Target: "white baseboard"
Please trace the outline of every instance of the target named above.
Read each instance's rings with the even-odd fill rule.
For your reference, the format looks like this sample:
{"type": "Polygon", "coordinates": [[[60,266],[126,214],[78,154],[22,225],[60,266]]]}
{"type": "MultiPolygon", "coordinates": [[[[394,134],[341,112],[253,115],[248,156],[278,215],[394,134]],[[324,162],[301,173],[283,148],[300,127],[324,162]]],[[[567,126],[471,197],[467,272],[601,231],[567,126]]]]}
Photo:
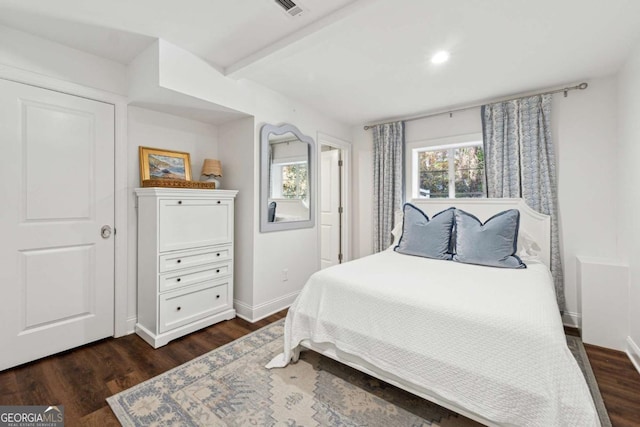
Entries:
{"type": "Polygon", "coordinates": [[[252,308],[250,305],[246,304],[243,302],[234,299],[234,303],[233,304],[236,311],[236,314],[239,318],[252,322],[251,317],[252,319],[252,308]]]}
{"type": "Polygon", "coordinates": [[[251,306],[241,301],[234,299],[234,306],[237,316],[252,323],[256,322],[282,310],[289,307],[295,300],[300,291],[295,292],[255,306],[251,306]]]}
{"type": "Polygon", "coordinates": [[[631,361],[638,372],[640,373],[640,348],[633,340],[630,336],[627,339],[627,345],[626,352],[631,361]]]}
{"type": "Polygon", "coordinates": [[[126,324],[126,334],[130,334],[135,333],[135,328],[137,321],[137,316],[132,316],[127,319],[126,324]]]}
{"type": "Polygon", "coordinates": [[[580,328],[580,324],[581,316],[579,313],[571,312],[565,312],[562,316],[563,324],[566,326],[576,328],[580,328]]]}

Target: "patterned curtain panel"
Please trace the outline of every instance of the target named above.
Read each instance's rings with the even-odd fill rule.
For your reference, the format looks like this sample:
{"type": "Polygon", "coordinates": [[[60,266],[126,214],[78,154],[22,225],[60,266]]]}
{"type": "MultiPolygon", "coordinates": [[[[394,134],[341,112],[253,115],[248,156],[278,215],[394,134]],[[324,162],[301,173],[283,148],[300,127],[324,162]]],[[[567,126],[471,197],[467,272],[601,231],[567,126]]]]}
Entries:
{"type": "Polygon", "coordinates": [[[404,195],[403,179],[404,175],[404,122],[397,122],[389,124],[378,125],[373,128],[374,156],[374,189],[373,202],[374,218],[373,222],[374,242],[374,252],[379,252],[387,248],[392,242],[392,236],[391,232],[394,226],[394,215],[397,210],[401,209],[404,195]]]}
{"type": "Polygon", "coordinates": [[[551,95],[542,95],[482,106],[483,135],[485,155],[485,170],[487,182],[487,196],[493,198],[522,197],[533,210],[551,216],[551,269],[554,279],[557,299],[560,310],[564,311],[566,307],[562,266],[560,253],[558,227],[556,170],[554,149],[551,137],[551,95]]]}

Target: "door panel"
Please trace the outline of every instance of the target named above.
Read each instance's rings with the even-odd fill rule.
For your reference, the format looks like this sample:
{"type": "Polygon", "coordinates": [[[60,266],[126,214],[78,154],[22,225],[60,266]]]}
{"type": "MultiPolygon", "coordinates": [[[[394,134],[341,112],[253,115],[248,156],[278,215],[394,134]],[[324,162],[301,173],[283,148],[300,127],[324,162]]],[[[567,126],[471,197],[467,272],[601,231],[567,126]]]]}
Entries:
{"type": "Polygon", "coordinates": [[[339,211],[340,205],[340,174],[339,161],[340,151],[335,149],[334,150],[324,151],[321,154],[321,190],[320,194],[321,220],[320,230],[321,238],[321,268],[325,268],[339,263],[339,255],[341,251],[340,244],[340,215],[339,211]]]}
{"type": "Polygon", "coordinates": [[[100,230],[103,225],[114,225],[114,109],[112,105],[0,79],[0,139],[6,161],[0,169],[4,205],[0,212],[0,235],[4,236],[0,251],[2,261],[0,295],[5,306],[0,311],[0,341],[12,352],[0,352],[0,370],[113,335],[114,328],[114,238],[101,238],[100,230]]]}
{"type": "Polygon", "coordinates": [[[65,321],[91,313],[95,282],[91,273],[87,268],[95,263],[95,253],[93,246],[87,245],[81,245],[73,247],[51,248],[40,250],[22,251],[23,278],[22,287],[25,318],[24,330],[39,327],[49,328],[58,326],[60,321],[65,321]]]}
{"type": "Polygon", "coordinates": [[[95,130],[95,116],[82,111],[78,111],[51,104],[37,103],[25,100],[22,104],[22,117],[24,131],[22,135],[23,163],[23,192],[26,204],[25,220],[53,220],[88,219],[92,217],[91,209],[94,198],[92,193],[94,177],[93,172],[95,168],[92,144],[86,142],[92,140],[95,130]],[[52,135],[56,135],[57,142],[52,145],[52,135]]]}

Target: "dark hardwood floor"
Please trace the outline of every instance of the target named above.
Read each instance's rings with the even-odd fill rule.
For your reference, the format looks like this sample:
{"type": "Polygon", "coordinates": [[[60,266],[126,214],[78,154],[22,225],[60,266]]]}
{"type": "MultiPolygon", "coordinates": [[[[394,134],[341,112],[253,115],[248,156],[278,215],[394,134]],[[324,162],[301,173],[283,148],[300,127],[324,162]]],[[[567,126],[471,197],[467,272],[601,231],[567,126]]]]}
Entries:
{"type": "Polygon", "coordinates": [[[640,426],[640,376],[625,353],[586,344],[585,348],[595,375],[613,426],[635,427],[640,426]]]}
{"type": "MultiPolygon", "coordinates": [[[[585,348],[611,421],[614,427],[640,427],[640,376],[626,354],[622,352],[591,345],[585,343],[585,348]]],[[[565,326],[565,333],[568,335],[581,336],[578,329],[565,326]]]]}
{"type": "MultiPolygon", "coordinates": [[[[110,338],[15,368],[0,372],[0,405],[38,405],[61,404],[65,406],[65,426],[119,426],[105,399],[110,396],[157,375],[286,316],[285,310],[253,324],[238,318],[223,322],[171,342],[167,345],[155,350],[135,334],[116,339],[110,338]]],[[[613,425],[623,427],[640,426],[640,376],[624,353],[589,345],[585,346],[613,425]]]]}
{"type": "Polygon", "coordinates": [[[0,372],[0,405],[64,405],[66,426],[120,426],[105,399],[110,396],[177,366],[286,316],[286,310],[252,324],[239,318],[220,323],[173,341],[165,346],[155,350],[135,334],[115,339],[109,338],[8,370],[0,372]]]}

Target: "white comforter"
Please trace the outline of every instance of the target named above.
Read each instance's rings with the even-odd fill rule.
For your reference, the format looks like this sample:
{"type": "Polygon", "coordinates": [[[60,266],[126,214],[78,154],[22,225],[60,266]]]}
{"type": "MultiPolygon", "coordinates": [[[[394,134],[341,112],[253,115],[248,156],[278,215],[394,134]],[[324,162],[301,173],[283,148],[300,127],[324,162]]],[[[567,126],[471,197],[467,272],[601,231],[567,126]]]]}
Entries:
{"type": "Polygon", "coordinates": [[[318,343],[328,343],[410,383],[429,390],[434,395],[500,425],[527,426],[600,426],[586,382],[566,343],[549,272],[543,264],[529,263],[527,269],[514,270],[475,266],[403,255],[390,250],[321,271],[312,276],[290,309],[286,319],[284,353],[275,358],[267,367],[282,367],[288,364],[300,342],[306,340],[318,343]]]}

